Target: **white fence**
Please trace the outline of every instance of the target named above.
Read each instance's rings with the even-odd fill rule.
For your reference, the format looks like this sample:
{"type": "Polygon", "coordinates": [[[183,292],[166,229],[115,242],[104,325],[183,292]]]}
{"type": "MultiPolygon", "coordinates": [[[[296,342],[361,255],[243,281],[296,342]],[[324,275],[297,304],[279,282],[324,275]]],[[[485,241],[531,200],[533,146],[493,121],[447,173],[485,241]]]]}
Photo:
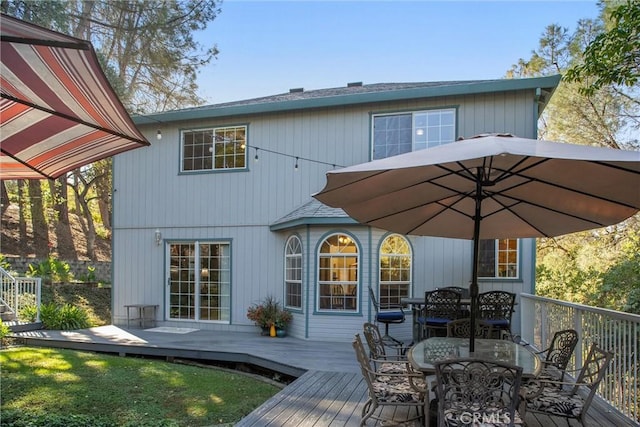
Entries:
{"type": "Polygon", "coordinates": [[[22,308],[29,306],[36,306],[36,322],[40,322],[41,286],[41,278],[32,277],[15,277],[0,267],[0,302],[6,305],[17,318],[22,308]]]}
{"type": "Polygon", "coordinates": [[[604,309],[521,293],[521,337],[539,349],[543,349],[547,347],[555,331],[566,329],[575,329],[578,333],[579,339],[571,369],[580,368],[591,344],[595,342],[601,347],[616,353],[605,378],[599,386],[598,393],[602,399],[614,408],[633,420],[640,421],[640,398],[637,387],[638,365],[638,353],[640,349],[640,316],[627,313],[604,309]]]}

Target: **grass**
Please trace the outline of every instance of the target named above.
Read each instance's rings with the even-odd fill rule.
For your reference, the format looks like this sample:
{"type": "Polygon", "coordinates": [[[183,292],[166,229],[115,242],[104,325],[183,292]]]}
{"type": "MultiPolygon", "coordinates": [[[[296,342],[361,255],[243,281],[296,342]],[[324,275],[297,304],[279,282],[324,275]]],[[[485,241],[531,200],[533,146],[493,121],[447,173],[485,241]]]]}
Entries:
{"type": "Polygon", "coordinates": [[[53,425],[57,420],[62,425],[70,425],[70,419],[77,416],[89,418],[76,425],[112,426],[206,426],[235,423],[280,390],[277,386],[243,374],[224,370],[169,363],[159,360],[122,357],[62,349],[16,347],[0,350],[0,380],[2,387],[2,425],[26,426],[53,425]],[[11,417],[18,418],[28,413],[32,418],[44,417],[42,424],[10,423],[11,417]]]}

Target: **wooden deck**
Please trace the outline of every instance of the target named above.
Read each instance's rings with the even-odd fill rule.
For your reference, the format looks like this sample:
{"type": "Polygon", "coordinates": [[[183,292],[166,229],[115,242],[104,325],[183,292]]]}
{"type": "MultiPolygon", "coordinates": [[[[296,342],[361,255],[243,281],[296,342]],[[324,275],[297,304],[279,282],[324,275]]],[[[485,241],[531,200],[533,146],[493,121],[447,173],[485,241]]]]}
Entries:
{"type": "MultiPolygon", "coordinates": [[[[271,338],[247,333],[207,331],[175,328],[127,329],[114,326],[105,326],[69,332],[40,330],[14,334],[26,345],[73,349],[131,355],[245,363],[298,378],[236,424],[241,427],[286,426],[298,427],[359,426],[361,409],[367,397],[366,387],[361,375],[350,343],[328,342],[312,342],[289,337],[281,338],[271,338]]],[[[589,412],[588,426],[637,426],[638,424],[609,412],[600,405],[594,403],[589,412]]],[[[527,414],[525,421],[528,427],[542,427],[567,426],[567,421],[563,419],[527,414]]],[[[391,415],[399,422],[406,419],[407,413],[400,411],[391,415]]],[[[573,420],[570,426],[578,426],[573,420]]]]}

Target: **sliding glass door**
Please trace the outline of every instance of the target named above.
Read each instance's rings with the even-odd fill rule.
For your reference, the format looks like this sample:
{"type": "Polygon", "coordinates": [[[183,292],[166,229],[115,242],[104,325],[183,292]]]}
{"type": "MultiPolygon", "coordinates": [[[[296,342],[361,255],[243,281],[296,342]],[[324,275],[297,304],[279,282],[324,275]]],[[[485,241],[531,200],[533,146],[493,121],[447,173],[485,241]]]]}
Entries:
{"type": "Polygon", "coordinates": [[[176,320],[230,321],[230,247],[229,243],[210,242],[197,242],[178,242],[169,244],[169,279],[167,296],[169,319],[176,320]]]}

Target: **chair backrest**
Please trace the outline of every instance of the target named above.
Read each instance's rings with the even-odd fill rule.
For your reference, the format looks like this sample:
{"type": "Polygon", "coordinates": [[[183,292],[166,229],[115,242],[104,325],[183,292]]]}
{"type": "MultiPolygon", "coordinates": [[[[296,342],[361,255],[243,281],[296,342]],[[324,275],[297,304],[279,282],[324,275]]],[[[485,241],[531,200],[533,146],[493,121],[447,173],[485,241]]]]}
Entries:
{"type": "Polygon", "coordinates": [[[365,322],[363,328],[363,332],[364,336],[369,348],[370,357],[374,359],[379,359],[381,360],[386,358],[386,353],[384,343],[382,339],[382,336],[376,324],[368,322],[365,322]]]}
{"type": "Polygon", "coordinates": [[[373,383],[375,380],[375,369],[370,359],[367,354],[365,347],[359,334],[356,334],[353,341],[352,345],[355,351],[357,360],[361,369],[362,374],[366,381],[370,392],[373,390],[373,383]]]}
{"type": "Polygon", "coordinates": [[[461,310],[460,300],[461,296],[459,292],[453,290],[443,289],[438,289],[425,292],[425,298],[424,315],[428,318],[440,318],[453,320],[459,317],[461,310]]]}
{"type": "Polygon", "coordinates": [[[374,307],[376,313],[378,313],[380,309],[380,307],[375,295],[371,286],[369,286],[369,295],[371,302],[374,307]]]}
{"type": "Polygon", "coordinates": [[[478,295],[478,303],[479,317],[483,319],[496,320],[500,320],[504,319],[510,321],[511,319],[515,303],[515,295],[516,294],[504,291],[488,291],[478,295]]]}
{"type": "Polygon", "coordinates": [[[545,363],[547,365],[553,366],[562,371],[566,370],[568,364],[578,342],[578,334],[576,330],[571,329],[567,329],[555,332],[550,345],[546,352],[545,363]]]}
{"type": "Polygon", "coordinates": [[[475,359],[464,358],[444,360],[434,364],[437,383],[438,413],[439,425],[445,426],[449,417],[452,421],[459,419],[462,413],[473,415],[478,414],[492,424],[502,424],[512,426],[515,420],[515,413],[519,400],[519,393],[522,375],[521,367],[500,362],[475,359]]]}
{"type": "MultiPolygon", "coordinates": [[[[447,323],[447,336],[452,337],[469,338],[471,335],[471,322],[470,318],[459,319],[453,320],[447,323]]],[[[480,319],[477,318],[475,328],[475,338],[490,338],[493,334],[493,329],[492,325],[480,319]]]]}
{"type": "Polygon", "coordinates": [[[599,384],[604,377],[612,359],[615,353],[602,349],[595,343],[593,343],[577,378],[576,383],[572,390],[573,394],[577,393],[581,386],[585,386],[590,390],[585,398],[582,410],[583,415],[586,412],[596,392],[599,384]]]}
{"type": "Polygon", "coordinates": [[[443,289],[452,290],[456,291],[460,293],[462,298],[469,298],[469,296],[470,292],[468,288],[464,288],[459,286],[448,286],[444,287],[440,287],[437,289],[443,289]]]}

